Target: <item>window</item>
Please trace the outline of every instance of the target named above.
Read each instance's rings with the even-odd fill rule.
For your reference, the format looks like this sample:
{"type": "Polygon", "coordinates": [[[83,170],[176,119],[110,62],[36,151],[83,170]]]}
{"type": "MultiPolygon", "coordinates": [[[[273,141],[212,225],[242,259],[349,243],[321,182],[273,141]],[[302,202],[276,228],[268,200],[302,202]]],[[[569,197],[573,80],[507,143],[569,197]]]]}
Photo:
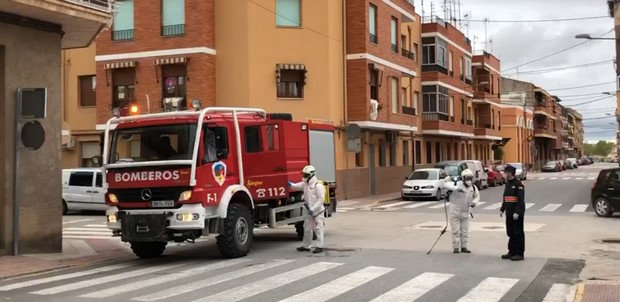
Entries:
{"type": "Polygon", "coordinates": [[[436,142],[435,145],[435,158],[436,162],[442,161],[441,160],[441,144],[438,142],[436,142]]]}
{"type": "Polygon", "coordinates": [[[112,40],[130,40],[134,38],[134,5],[133,0],[121,0],[116,2],[118,12],[115,16],[113,22],[112,40]]]}
{"type": "Polygon", "coordinates": [[[419,45],[417,43],[413,43],[412,55],[413,55],[412,59],[415,61],[417,61],[417,56],[419,49],[419,45]]]}
{"type": "Polygon", "coordinates": [[[212,127],[205,127],[203,130],[203,141],[204,153],[203,158],[206,163],[215,162],[222,159],[226,159],[229,153],[228,138],[227,129],[224,127],[212,127]]]}
{"type": "Polygon", "coordinates": [[[364,166],[363,159],[363,149],[359,151],[361,152],[356,153],[355,156],[355,161],[356,167],[362,167],[364,166]]]}
{"type": "Polygon", "coordinates": [[[436,64],[441,66],[443,67],[447,67],[446,57],[447,55],[447,42],[441,38],[437,38],[437,52],[436,57],[437,55],[437,60],[436,64]]]}
{"type": "Polygon", "coordinates": [[[392,52],[398,53],[398,49],[397,38],[398,34],[397,27],[398,21],[396,18],[392,17],[391,20],[391,46],[392,52]]]}
{"type": "Polygon", "coordinates": [[[426,164],[428,164],[432,163],[432,152],[431,148],[432,146],[431,142],[426,142],[426,164]]]}
{"type": "Polygon", "coordinates": [[[471,61],[471,57],[470,59],[469,57],[465,59],[465,78],[469,80],[473,79],[472,78],[472,72],[471,61]]]}
{"type": "Polygon", "coordinates": [[[301,0],[276,0],[275,7],[276,5],[276,26],[297,27],[301,27],[301,0]]]}
{"type": "Polygon", "coordinates": [[[245,140],[246,152],[250,153],[267,152],[272,152],[279,151],[280,144],[279,139],[279,135],[278,128],[277,124],[270,124],[272,125],[250,126],[244,128],[244,134],[245,140]]]}
{"type": "Polygon", "coordinates": [[[377,30],[377,26],[376,22],[377,16],[377,7],[371,4],[369,6],[369,32],[370,42],[377,44],[378,43],[377,30]]]}
{"type": "Polygon", "coordinates": [[[396,144],[394,143],[389,143],[390,159],[390,166],[395,166],[397,165],[396,156],[396,144]]]}
{"type": "Polygon", "coordinates": [[[191,124],[177,124],[161,126],[146,126],[118,129],[114,131],[114,135],[112,141],[110,163],[113,163],[126,160],[130,157],[133,162],[155,161],[164,160],[187,160],[192,159],[194,143],[196,132],[196,123],[191,124]]]}
{"type": "Polygon", "coordinates": [[[416,164],[420,164],[422,163],[421,150],[421,142],[419,141],[415,141],[415,156],[416,164]]]}
{"type": "Polygon", "coordinates": [[[403,141],[403,166],[408,166],[409,164],[409,158],[410,141],[403,141]]]}
{"type": "Polygon", "coordinates": [[[449,67],[450,76],[453,76],[453,52],[451,51],[449,51],[448,56],[448,69],[449,67]]]}
{"type": "Polygon", "coordinates": [[[411,105],[407,97],[407,88],[402,87],[401,89],[401,93],[400,98],[403,106],[410,107],[411,107],[411,105]]]}
{"type": "Polygon", "coordinates": [[[502,126],[501,117],[501,111],[498,111],[498,130],[501,130],[501,124],[502,126]]]}
{"type": "Polygon", "coordinates": [[[449,115],[450,117],[454,117],[454,97],[452,96],[450,96],[449,109],[449,115]]]}
{"type": "Polygon", "coordinates": [[[93,172],[72,172],[69,178],[69,186],[88,187],[92,187],[94,174],[93,172]]]}
{"type": "Polygon", "coordinates": [[[305,70],[292,70],[284,69],[280,71],[280,80],[277,86],[277,98],[303,98],[303,92],[305,79],[305,70]]]}
{"type": "Polygon", "coordinates": [[[436,58],[436,49],[434,44],[429,44],[431,45],[423,45],[422,48],[423,54],[423,58],[422,65],[430,65],[435,64],[436,58]]]}
{"type": "Polygon", "coordinates": [[[417,91],[415,91],[413,95],[413,107],[416,114],[417,114],[418,110],[419,94],[421,94],[417,91]]]}
{"type": "Polygon", "coordinates": [[[114,69],[113,74],[113,88],[113,95],[112,106],[115,108],[125,108],[129,106],[129,103],[135,100],[135,69],[131,68],[124,68],[122,69],[114,69]]]}
{"type": "Polygon", "coordinates": [[[465,100],[461,99],[461,117],[462,115],[461,122],[463,124],[465,124],[466,119],[466,115],[465,100]]]}
{"type": "Polygon", "coordinates": [[[96,176],[95,185],[97,187],[102,187],[102,173],[98,172],[97,174],[96,172],[96,176]]]}
{"type": "Polygon", "coordinates": [[[387,145],[385,141],[384,140],[380,140],[379,143],[379,164],[381,167],[385,167],[386,165],[386,149],[387,145]]]}
{"type": "Polygon", "coordinates": [[[464,60],[462,56],[459,59],[459,78],[460,76],[461,80],[463,80],[464,72],[464,60]]]}
{"type": "Polygon", "coordinates": [[[167,36],[180,35],[185,33],[185,0],[162,0],[162,21],[161,36],[167,36]]]}
{"type": "Polygon", "coordinates": [[[392,77],[391,80],[392,92],[391,90],[392,98],[392,113],[398,113],[399,111],[399,79],[396,77],[392,77]]]}
{"type": "Polygon", "coordinates": [[[91,159],[95,156],[101,155],[100,154],[100,146],[98,142],[82,142],[80,143],[81,151],[81,167],[93,167],[95,166],[91,159]]]}
{"type": "Polygon", "coordinates": [[[449,112],[449,99],[448,95],[449,89],[442,86],[423,86],[423,112],[442,113],[448,116],[449,112]]]}
{"type": "Polygon", "coordinates": [[[491,109],[491,119],[490,124],[493,129],[495,125],[495,110],[493,109],[491,109]]]}
{"type": "Polygon", "coordinates": [[[378,75],[378,71],[373,69],[371,69],[370,74],[371,79],[370,80],[370,95],[371,99],[379,101],[378,94],[378,81],[379,83],[378,75]]]}
{"type": "Polygon", "coordinates": [[[78,76],[78,80],[80,84],[79,93],[79,105],[82,107],[92,107],[96,106],[96,76],[92,75],[88,75],[86,76],[78,76]]]}
{"type": "MultiPolygon", "coordinates": [[[[181,103],[181,108],[186,108],[187,103],[186,96],[186,65],[162,65],[162,98],[182,98],[181,103]]],[[[161,105],[163,109],[163,101],[161,105]]]]}

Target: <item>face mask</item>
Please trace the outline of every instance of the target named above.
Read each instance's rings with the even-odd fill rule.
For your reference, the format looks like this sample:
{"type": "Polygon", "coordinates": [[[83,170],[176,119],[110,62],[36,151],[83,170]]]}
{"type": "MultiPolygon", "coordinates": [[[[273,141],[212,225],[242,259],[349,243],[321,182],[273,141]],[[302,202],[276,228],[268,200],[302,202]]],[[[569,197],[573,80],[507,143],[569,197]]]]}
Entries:
{"type": "Polygon", "coordinates": [[[471,180],[467,180],[466,182],[465,180],[465,185],[469,187],[472,186],[472,181],[471,180]]]}

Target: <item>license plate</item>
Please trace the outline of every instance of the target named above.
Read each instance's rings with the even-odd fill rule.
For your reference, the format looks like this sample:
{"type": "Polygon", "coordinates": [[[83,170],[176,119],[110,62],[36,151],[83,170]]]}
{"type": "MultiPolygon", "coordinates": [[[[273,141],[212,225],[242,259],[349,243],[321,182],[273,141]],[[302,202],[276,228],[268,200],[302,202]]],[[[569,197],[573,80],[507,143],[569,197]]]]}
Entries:
{"type": "Polygon", "coordinates": [[[174,205],[174,201],[172,200],[159,200],[157,201],[151,201],[151,207],[156,208],[169,207],[173,207],[174,205]]]}

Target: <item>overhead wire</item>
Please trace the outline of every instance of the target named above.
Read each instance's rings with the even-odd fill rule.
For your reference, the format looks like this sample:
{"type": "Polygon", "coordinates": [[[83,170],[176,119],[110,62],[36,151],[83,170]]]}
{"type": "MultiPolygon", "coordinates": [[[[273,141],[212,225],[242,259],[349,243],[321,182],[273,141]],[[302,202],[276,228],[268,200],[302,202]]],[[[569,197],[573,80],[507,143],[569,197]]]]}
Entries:
{"type": "Polygon", "coordinates": [[[595,62],[577,65],[568,66],[553,68],[533,70],[513,72],[511,73],[506,73],[502,75],[526,75],[543,74],[571,69],[582,68],[592,67],[596,66],[600,66],[609,63],[613,63],[613,60],[604,60],[606,61],[595,62]]]}
{"type": "Polygon", "coordinates": [[[471,22],[477,22],[500,23],[529,23],[552,22],[558,22],[575,21],[590,20],[597,19],[610,18],[607,16],[592,16],[590,17],[575,17],[571,18],[551,19],[543,19],[521,20],[504,20],[482,19],[483,20],[461,19],[453,18],[454,21],[471,22]]]}

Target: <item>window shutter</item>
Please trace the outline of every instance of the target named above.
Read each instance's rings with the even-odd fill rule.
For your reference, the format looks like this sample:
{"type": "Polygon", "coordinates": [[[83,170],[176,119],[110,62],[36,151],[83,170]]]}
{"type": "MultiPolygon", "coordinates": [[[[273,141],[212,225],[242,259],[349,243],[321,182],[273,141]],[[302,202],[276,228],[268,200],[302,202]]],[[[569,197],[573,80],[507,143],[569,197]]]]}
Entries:
{"type": "Polygon", "coordinates": [[[162,25],[165,26],[178,25],[185,24],[185,0],[163,0],[163,8],[162,25]]]}
{"type": "Polygon", "coordinates": [[[300,0],[276,0],[276,24],[286,26],[300,26],[300,0]]]}
{"type": "Polygon", "coordinates": [[[123,1],[117,1],[118,8],[118,12],[114,19],[113,27],[114,31],[129,30],[134,29],[134,5],[133,0],[125,0],[123,1]]]}

